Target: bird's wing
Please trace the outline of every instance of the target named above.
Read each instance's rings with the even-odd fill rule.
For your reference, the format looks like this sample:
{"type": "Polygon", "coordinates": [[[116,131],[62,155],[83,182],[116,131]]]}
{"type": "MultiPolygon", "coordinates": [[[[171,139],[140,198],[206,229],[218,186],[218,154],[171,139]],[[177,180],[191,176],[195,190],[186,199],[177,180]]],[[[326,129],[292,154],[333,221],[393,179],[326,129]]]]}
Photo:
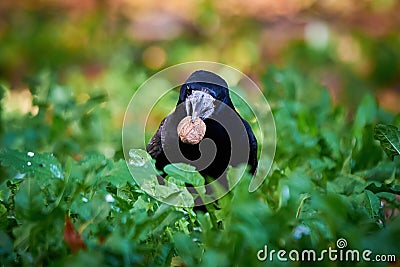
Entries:
{"type": "Polygon", "coordinates": [[[250,148],[249,159],[249,161],[248,162],[251,168],[249,172],[254,173],[257,167],[258,163],[257,157],[257,153],[258,147],[257,140],[250,126],[247,121],[242,118],[243,123],[246,129],[248,135],[250,148]]]}
{"type": "Polygon", "coordinates": [[[152,158],[157,159],[158,156],[163,152],[162,143],[162,132],[164,131],[164,127],[165,123],[169,116],[168,116],[162,120],[157,131],[151,139],[148,144],[146,148],[147,152],[151,155],[152,158]]]}

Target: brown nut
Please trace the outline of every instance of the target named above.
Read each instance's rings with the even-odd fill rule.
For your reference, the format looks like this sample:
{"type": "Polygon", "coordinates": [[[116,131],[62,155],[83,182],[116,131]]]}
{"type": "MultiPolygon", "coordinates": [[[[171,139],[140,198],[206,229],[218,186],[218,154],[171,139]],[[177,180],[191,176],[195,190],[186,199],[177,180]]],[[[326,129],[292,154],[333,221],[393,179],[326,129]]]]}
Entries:
{"type": "Polygon", "coordinates": [[[183,143],[190,144],[195,145],[193,144],[198,144],[204,137],[206,130],[206,126],[204,122],[199,118],[196,118],[194,122],[192,122],[192,119],[189,115],[181,120],[177,127],[177,131],[180,138],[183,143]]]}

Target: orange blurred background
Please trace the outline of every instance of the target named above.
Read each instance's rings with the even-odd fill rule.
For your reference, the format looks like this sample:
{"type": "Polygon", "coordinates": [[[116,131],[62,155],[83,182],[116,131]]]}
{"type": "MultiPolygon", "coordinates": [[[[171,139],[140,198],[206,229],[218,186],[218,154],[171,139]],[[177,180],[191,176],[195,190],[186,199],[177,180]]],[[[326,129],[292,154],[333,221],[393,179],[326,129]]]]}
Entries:
{"type": "Polygon", "coordinates": [[[400,112],[400,2],[395,0],[353,1],[348,0],[338,1],[295,0],[277,1],[250,0],[246,1],[230,0],[221,2],[207,1],[140,1],[121,0],[113,1],[79,0],[61,1],[40,0],[0,1],[0,80],[16,92],[26,88],[25,79],[45,69],[52,69],[66,83],[78,88],[91,84],[121,94],[123,85],[113,87],[112,82],[103,82],[110,73],[116,74],[112,81],[130,73],[139,76],[138,83],[156,71],[171,65],[192,60],[205,60],[221,62],[236,67],[260,83],[260,78],[270,65],[282,68],[293,67],[299,69],[305,76],[309,76],[328,88],[334,100],[354,107],[365,92],[373,92],[383,108],[395,112],[400,112]]]}

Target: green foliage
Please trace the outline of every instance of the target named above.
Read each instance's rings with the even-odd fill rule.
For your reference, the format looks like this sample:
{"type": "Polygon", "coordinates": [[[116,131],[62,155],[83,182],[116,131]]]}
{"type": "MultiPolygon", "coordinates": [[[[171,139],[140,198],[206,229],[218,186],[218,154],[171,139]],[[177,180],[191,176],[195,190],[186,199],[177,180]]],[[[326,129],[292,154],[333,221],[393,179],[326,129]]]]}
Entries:
{"type": "MultiPolygon", "coordinates": [[[[336,239],[345,238],[350,249],[369,249],[375,253],[393,254],[400,258],[400,251],[398,246],[400,193],[399,131],[397,127],[380,123],[396,123],[394,114],[381,118],[381,111],[372,96],[366,95],[357,109],[353,120],[349,122],[346,110],[341,106],[332,105],[328,92],[293,69],[281,70],[270,68],[263,77],[264,92],[270,103],[276,121],[278,143],[273,168],[261,188],[252,193],[247,192],[251,177],[246,172],[231,192],[213,204],[207,205],[205,213],[191,208],[180,208],[166,205],[147,195],[132,178],[128,168],[134,171],[135,178],[148,174],[153,163],[143,151],[133,151],[147,162],[128,167],[123,159],[104,156],[98,144],[104,138],[101,133],[109,113],[97,105],[106,101],[103,95],[91,95],[88,101],[81,103],[63,87],[54,82],[44,87],[45,79],[32,89],[35,104],[39,106],[39,114],[9,115],[1,119],[4,130],[1,137],[3,145],[0,156],[2,174],[0,188],[0,265],[34,266],[163,266],[260,266],[270,263],[257,260],[257,252],[267,244],[270,250],[314,249],[318,251],[335,247],[336,239]],[[70,217],[74,227],[85,243],[85,248],[75,253],[64,238],[65,216],[70,217]],[[11,119],[15,120],[15,125],[9,125],[11,119]]],[[[166,166],[167,181],[180,185],[189,184],[202,187],[205,180],[190,165],[166,166]]],[[[152,190],[166,197],[179,197],[186,202],[184,192],[165,185],[154,186],[152,190]]],[[[303,262],[279,262],[275,255],[273,266],[303,266],[303,262]]],[[[231,169],[228,175],[232,185],[237,181],[240,169],[231,169]]],[[[351,263],[324,261],[317,265],[342,266],[351,263]]],[[[364,267],[365,262],[355,263],[364,267]]]]}
{"type": "Polygon", "coordinates": [[[67,156],[78,156],[83,152],[94,150],[98,150],[101,145],[105,146],[111,139],[108,135],[107,127],[111,122],[108,111],[101,106],[107,99],[107,95],[103,93],[96,93],[88,94],[86,101],[79,101],[77,97],[70,88],[56,83],[56,77],[51,73],[45,72],[32,78],[28,79],[29,89],[33,97],[32,106],[38,107],[38,114],[29,113],[25,116],[20,116],[20,114],[7,114],[2,123],[5,131],[0,140],[1,146],[15,149],[33,151],[51,151],[59,158],[64,160],[67,156]]]}
{"type": "Polygon", "coordinates": [[[400,131],[396,126],[392,125],[387,125],[377,124],[375,127],[375,139],[379,140],[381,144],[381,145],[388,156],[393,160],[395,156],[396,156],[400,155],[400,131]]]}

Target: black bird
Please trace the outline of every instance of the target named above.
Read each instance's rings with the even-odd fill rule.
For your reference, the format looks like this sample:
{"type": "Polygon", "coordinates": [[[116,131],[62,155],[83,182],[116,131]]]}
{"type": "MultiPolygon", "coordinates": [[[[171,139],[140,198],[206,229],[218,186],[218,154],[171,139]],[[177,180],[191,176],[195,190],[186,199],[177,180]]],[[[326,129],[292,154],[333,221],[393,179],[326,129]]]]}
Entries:
{"type": "Polygon", "coordinates": [[[167,164],[179,162],[185,162],[194,165],[201,174],[205,177],[211,177],[215,179],[226,175],[228,165],[236,166],[241,163],[247,163],[250,167],[250,172],[254,174],[257,166],[257,141],[250,126],[247,121],[240,117],[235,108],[230,98],[228,86],[225,80],[214,73],[208,71],[200,70],[191,74],[184,84],[181,86],[179,98],[174,112],[163,119],[157,131],[148,143],[147,148],[148,153],[156,160],[156,165],[157,169],[162,170],[167,164]],[[206,131],[203,140],[198,144],[193,145],[184,143],[179,139],[176,128],[181,119],[186,116],[191,116],[193,121],[198,117],[206,124],[206,131]],[[204,145],[204,143],[209,137],[214,143],[214,145],[210,142],[204,145]],[[236,146],[241,146],[235,151],[236,146]],[[205,157],[202,161],[198,159],[205,157]]]}

